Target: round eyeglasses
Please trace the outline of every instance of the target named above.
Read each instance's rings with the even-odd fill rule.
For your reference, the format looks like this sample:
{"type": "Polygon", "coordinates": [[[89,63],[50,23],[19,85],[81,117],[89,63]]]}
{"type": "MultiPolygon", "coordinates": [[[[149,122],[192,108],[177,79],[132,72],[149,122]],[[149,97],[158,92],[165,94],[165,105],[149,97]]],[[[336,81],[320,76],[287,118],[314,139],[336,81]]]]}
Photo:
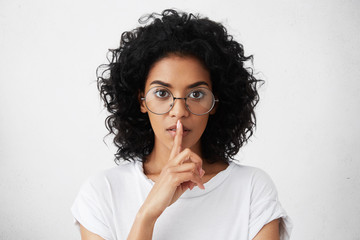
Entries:
{"type": "Polygon", "coordinates": [[[219,100],[215,98],[213,94],[209,89],[200,87],[192,90],[183,98],[174,97],[170,90],[164,87],[152,87],[141,100],[145,101],[145,105],[149,111],[155,114],[160,115],[167,113],[173,108],[175,100],[178,99],[184,99],[186,108],[193,114],[198,115],[204,115],[210,112],[213,108],[216,102],[219,102],[219,100]]]}

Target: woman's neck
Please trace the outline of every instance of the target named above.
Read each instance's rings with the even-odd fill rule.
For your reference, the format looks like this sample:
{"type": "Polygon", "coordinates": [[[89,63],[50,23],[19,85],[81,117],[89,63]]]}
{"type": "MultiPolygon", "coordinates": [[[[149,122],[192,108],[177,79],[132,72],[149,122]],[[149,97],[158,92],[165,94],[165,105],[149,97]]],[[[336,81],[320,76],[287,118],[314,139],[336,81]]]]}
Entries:
{"type": "MultiPolygon", "coordinates": [[[[144,174],[148,176],[158,176],[167,163],[168,163],[171,150],[165,147],[158,146],[154,146],[153,150],[144,160],[143,169],[144,167],[144,174]]],[[[198,146],[190,149],[195,153],[201,158],[203,159],[203,165],[202,167],[205,171],[205,176],[214,176],[221,171],[227,168],[228,164],[224,162],[218,162],[211,164],[206,160],[202,158],[201,148],[198,146]]]]}

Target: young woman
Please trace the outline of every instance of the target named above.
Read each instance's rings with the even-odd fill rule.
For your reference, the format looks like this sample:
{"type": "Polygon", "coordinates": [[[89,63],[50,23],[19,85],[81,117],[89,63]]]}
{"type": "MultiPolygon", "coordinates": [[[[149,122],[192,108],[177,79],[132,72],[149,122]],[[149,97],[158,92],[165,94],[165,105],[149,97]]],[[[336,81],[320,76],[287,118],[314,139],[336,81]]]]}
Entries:
{"type": "Polygon", "coordinates": [[[252,134],[255,124],[254,108],[258,101],[257,87],[259,82],[252,74],[252,70],[244,67],[244,63],[252,58],[244,56],[243,46],[235,41],[222,25],[205,18],[172,10],[166,10],[159,14],[152,14],[141,20],[146,25],[122,34],[120,48],[111,51],[112,57],[110,63],[99,68],[98,85],[101,95],[110,114],[106,121],[110,133],[115,135],[114,142],[118,149],[116,159],[119,165],[92,178],[84,184],[72,208],[73,216],[80,227],[82,239],[154,239],[158,240],[195,239],[231,239],[244,240],[251,239],[272,240],[289,238],[291,223],[277,198],[277,192],[270,178],[261,170],[235,163],[233,158],[252,134]]]}

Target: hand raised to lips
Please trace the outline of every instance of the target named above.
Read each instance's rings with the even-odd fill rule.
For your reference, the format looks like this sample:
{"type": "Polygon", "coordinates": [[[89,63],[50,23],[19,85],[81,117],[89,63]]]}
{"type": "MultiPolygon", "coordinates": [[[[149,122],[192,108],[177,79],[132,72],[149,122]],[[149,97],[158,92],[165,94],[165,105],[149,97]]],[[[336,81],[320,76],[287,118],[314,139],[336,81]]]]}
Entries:
{"type": "MultiPolygon", "coordinates": [[[[178,119],[176,127],[176,133],[172,150],[170,154],[170,156],[169,160],[174,158],[179,154],[182,152],[182,140],[184,132],[182,123],[178,119]]],[[[201,161],[201,166],[197,166],[199,167],[197,168],[200,178],[202,178],[205,173],[205,172],[202,168],[202,159],[194,153],[189,149],[185,151],[189,151],[197,156],[201,161]]],[[[182,184],[186,190],[190,187],[191,191],[196,184],[191,181],[188,181],[183,183],[182,184]]],[[[191,158],[189,155],[188,159],[184,159],[180,164],[184,164],[186,162],[190,162],[191,164],[191,158]]],[[[200,186],[198,185],[201,189],[205,189],[204,184],[203,186],[202,182],[200,186]]]]}
{"type": "Polygon", "coordinates": [[[205,172],[202,168],[202,159],[195,153],[187,148],[182,150],[182,140],[184,132],[180,120],[177,121],[176,132],[173,145],[168,162],[163,168],[158,178],[150,192],[140,210],[144,212],[152,219],[157,219],[167,207],[171,205],[188,189],[193,189],[193,187],[197,185],[201,189],[205,189],[202,178],[205,172]]]}

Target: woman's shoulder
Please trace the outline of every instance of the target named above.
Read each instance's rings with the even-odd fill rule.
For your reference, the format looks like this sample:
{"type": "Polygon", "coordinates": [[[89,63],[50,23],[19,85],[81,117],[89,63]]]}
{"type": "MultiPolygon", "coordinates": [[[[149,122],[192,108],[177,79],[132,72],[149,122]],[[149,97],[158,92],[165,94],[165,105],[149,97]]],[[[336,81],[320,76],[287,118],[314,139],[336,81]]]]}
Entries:
{"type": "Polygon", "coordinates": [[[265,177],[269,178],[269,175],[263,170],[257,167],[242,164],[238,161],[233,160],[230,164],[233,165],[233,172],[237,173],[232,175],[234,175],[234,176],[250,178],[252,179],[254,178],[265,177]]]}
{"type": "Polygon", "coordinates": [[[91,176],[85,181],[84,185],[91,185],[96,188],[102,188],[102,189],[106,186],[111,185],[115,183],[119,184],[125,181],[131,181],[131,178],[135,176],[135,172],[134,170],[136,163],[137,162],[121,162],[120,164],[110,168],[101,171],[91,176]]]}
{"type": "Polygon", "coordinates": [[[233,162],[230,164],[234,164],[231,176],[231,181],[246,184],[252,188],[261,189],[267,188],[268,189],[272,189],[272,191],[276,192],[276,188],[269,174],[265,171],[257,167],[240,164],[239,162],[233,162]]]}
{"type": "Polygon", "coordinates": [[[114,196],[124,196],[134,189],[133,187],[137,180],[137,176],[135,168],[136,164],[135,162],[126,162],[105,170],[101,171],[98,173],[89,177],[83,182],[75,202],[80,204],[76,204],[77,207],[86,202],[91,205],[102,206],[110,206],[114,196]]]}
{"type": "Polygon", "coordinates": [[[231,179],[234,180],[241,180],[248,186],[247,191],[249,195],[251,216],[249,225],[251,226],[249,230],[250,231],[249,235],[251,239],[260,231],[264,225],[272,221],[272,220],[281,218],[280,225],[280,239],[289,239],[293,223],[279,202],[277,189],[269,174],[265,171],[259,168],[240,164],[237,161],[232,176],[239,179],[231,179]]]}

